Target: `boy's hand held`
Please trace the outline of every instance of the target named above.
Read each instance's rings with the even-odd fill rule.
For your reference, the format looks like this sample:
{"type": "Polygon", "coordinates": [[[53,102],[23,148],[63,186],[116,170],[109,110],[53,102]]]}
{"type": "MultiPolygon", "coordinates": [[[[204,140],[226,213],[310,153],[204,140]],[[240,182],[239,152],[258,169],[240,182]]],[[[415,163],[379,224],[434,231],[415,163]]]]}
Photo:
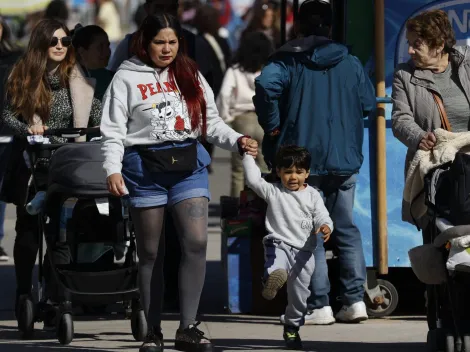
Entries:
{"type": "Polygon", "coordinates": [[[331,230],[328,225],[325,224],[320,227],[320,228],[316,230],[315,234],[319,234],[320,232],[324,235],[322,237],[325,243],[326,242],[330,239],[331,234],[331,230]]]}

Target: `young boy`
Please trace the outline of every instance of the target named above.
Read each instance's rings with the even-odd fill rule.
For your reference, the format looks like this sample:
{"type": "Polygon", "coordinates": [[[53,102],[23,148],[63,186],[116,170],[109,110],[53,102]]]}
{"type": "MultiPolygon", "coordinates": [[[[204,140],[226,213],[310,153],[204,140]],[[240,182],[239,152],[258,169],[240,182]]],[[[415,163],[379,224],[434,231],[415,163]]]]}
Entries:
{"type": "Polygon", "coordinates": [[[263,240],[265,251],[265,271],[264,286],[262,294],[265,299],[272,300],[287,281],[288,304],[285,312],[284,339],[288,349],[301,349],[302,345],[299,333],[299,328],[303,323],[303,317],[307,310],[307,299],[310,294],[309,287],[315,264],[313,252],[316,246],[316,236],[321,233],[325,242],[328,240],[333,229],[333,224],[322,198],[317,190],[305,183],[309,173],[311,157],[308,151],[304,148],[293,146],[285,146],[280,148],[276,156],[276,171],[282,182],[272,184],[267,182],[261,177],[261,173],[252,156],[245,154],[243,160],[246,183],[256,194],[267,202],[266,227],[268,233],[263,240]]]}

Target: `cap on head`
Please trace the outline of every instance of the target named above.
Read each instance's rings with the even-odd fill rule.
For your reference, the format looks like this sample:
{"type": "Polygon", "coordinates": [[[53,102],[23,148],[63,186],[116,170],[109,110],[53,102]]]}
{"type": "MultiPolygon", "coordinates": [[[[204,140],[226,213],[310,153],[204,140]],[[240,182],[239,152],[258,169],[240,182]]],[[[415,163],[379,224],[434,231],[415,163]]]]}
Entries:
{"type": "Polygon", "coordinates": [[[313,21],[312,25],[321,26],[331,26],[333,17],[331,5],[329,0],[305,0],[301,5],[299,9],[299,18],[303,18],[308,19],[312,22],[313,21]]]}

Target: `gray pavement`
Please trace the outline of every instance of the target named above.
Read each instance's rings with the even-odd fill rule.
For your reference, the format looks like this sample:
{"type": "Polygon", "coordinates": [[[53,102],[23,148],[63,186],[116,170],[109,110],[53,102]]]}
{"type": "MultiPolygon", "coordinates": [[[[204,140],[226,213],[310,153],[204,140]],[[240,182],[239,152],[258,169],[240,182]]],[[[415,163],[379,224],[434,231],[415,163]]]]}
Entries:
{"type": "MultiPolygon", "coordinates": [[[[208,269],[200,310],[203,330],[213,339],[218,351],[248,351],[252,350],[275,351],[283,351],[282,330],[277,317],[266,317],[225,314],[222,282],[223,274],[220,262],[220,235],[218,206],[220,196],[229,194],[230,175],[229,154],[217,148],[215,155],[214,172],[210,177],[212,198],[209,223],[208,269]]],[[[20,340],[13,314],[15,283],[13,261],[0,265],[0,352],[55,351],[97,352],[102,351],[138,351],[139,343],[134,341],[130,332],[130,322],[117,314],[110,314],[102,318],[96,317],[75,317],[75,337],[70,346],[61,346],[53,334],[41,331],[41,325],[36,323],[36,332],[33,339],[28,341],[20,340]]],[[[328,327],[306,326],[301,329],[301,335],[304,341],[304,351],[346,351],[355,352],[390,351],[413,352],[425,351],[426,325],[423,317],[393,317],[388,319],[373,320],[357,325],[336,324],[328,327]]],[[[168,314],[164,316],[163,328],[167,350],[172,351],[174,333],[178,324],[178,317],[174,314],[168,314]]],[[[2,244],[10,255],[12,254],[14,237],[14,208],[8,207],[5,226],[7,237],[2,244]]]]}

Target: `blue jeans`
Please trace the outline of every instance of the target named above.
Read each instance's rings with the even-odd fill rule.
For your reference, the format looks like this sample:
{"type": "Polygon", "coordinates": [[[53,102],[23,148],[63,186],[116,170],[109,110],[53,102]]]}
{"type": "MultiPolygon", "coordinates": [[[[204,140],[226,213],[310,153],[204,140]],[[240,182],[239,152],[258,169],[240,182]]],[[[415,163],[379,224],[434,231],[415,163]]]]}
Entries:
{"type": "MultiPolygon", "coordinates": [[[[317,188],[323,195],[326,206],[334,223],[334,231],[330,240],[338,254],[340,269],[340,295],[344,305],[351,305],[364,299],[364,286],[366,278],[366,268],[361,235],[353,220],[353,210],[356,182],[356,175],[351,176],[310,176],[308,180],[309,184],[317,188]]],[[[315,270],[311,282],[311,295],[307,301],[309,310],[318,309],[329,305],[329,297],[330,285],[328,275],[328,270],[323,242],[320,237],[314,254],[315,258],[315,270]]]]}

